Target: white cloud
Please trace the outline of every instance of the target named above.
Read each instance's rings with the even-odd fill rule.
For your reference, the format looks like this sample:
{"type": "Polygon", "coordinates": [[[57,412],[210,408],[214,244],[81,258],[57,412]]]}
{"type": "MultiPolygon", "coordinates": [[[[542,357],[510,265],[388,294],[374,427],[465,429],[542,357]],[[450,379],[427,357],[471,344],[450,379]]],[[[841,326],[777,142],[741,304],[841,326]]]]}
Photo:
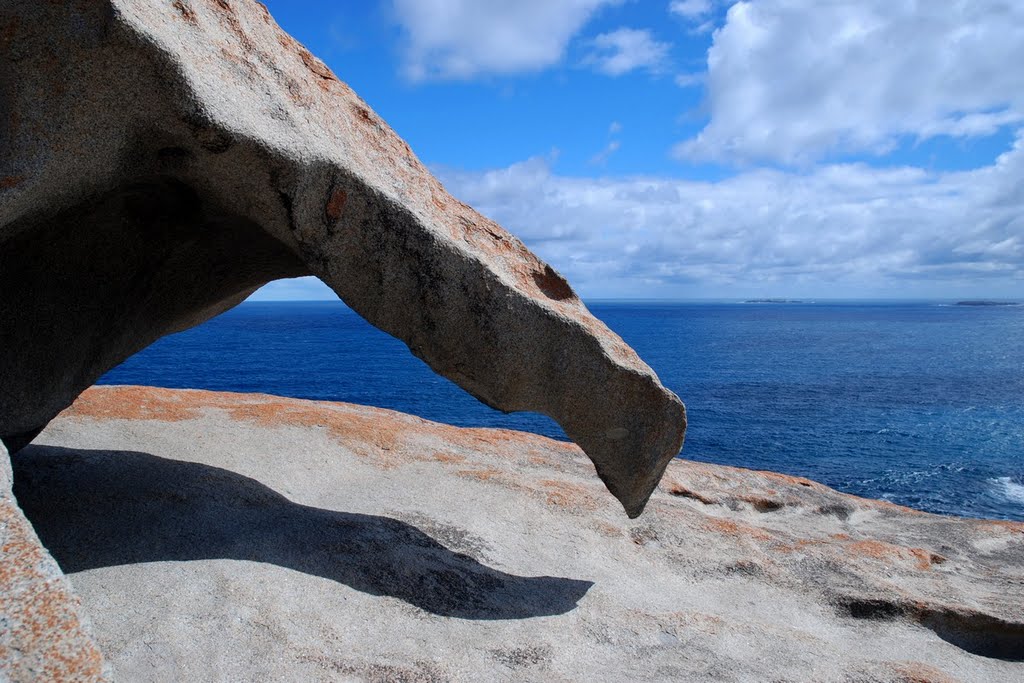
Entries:
{"type": "Polygon", "coordinates": [[[620,28],[614,31],[597,35],[590,43],[593,49],[583,62],[592,65],[600,72],[610,76],[619,76],[634,70],[643,69],[656,72],[663,67],[670,48],[670,44],[657,41],[648,30],[625,28],[620,28]]]}
{"type": "Polygon", "coordinates": [[[919,140],[942,135],[966,137],[990,134],[1003,126],[1024,120],[1024,43],[1024,3],[1001,0],[973,0],[969,2],[918,2],[883,0],[856,0],[825,2],[818,0],[760,0],[733,4],[708,53],[708,103],[711,120],[699,135],[676,146],[675,151],[680,158],[735,162],[776,161],[789,164],[808,164],[832,153],[863,152],[883,155],[899,144],[901,136],[919,140]]]}
{"type": "Polygon", "coordinates": [[[448,186],[458,196],[504,224],[571,279],[585,296],[734,295],[780,292],[805,296],[1016,295],[1024,283],[1024,152],[1024,130],[1013,147],[990,166],[967,172],[932,173],[918,168],[873,168],[864,164],[822,166],[807,173],[755,169],[715,183],[663,178],[591,179],[555,175],[546,160],[535,159],[485,173],[439,171],[448,186]]]}
{"type": "Polygon", "coordinates": [[[519,0],[512,2],[501,0],[393,0],[394,16],[405,32],[404,57],[404,73],[410,80],[439,79],[468,79],[488,74],[509,74],[542,70],[561,61],[568,44],[599,8],[619,3],[623,0],[519,0]]]}
{"type": "Polygon", "coordinates": [[[676,75],[674,81],[676,85],[682,88],[694,87],[703,84],[707,75],[703,73],[682,73],[676,75]]]}
{"type": "Polygon", "coordinates": [[[669,6],[669,11],[689,20],[697,20],[711,12],[713,8],[711,0],[673,0],[669,6]]]}
{"type": "Polygon", "coordinates": [[[593,165],[602,165],[606,164],[611,155],[615,153],[620,148],[621,144],[618,140],[612,140],[599,152],[590,159],[590,163],[593,165]]]}
{"type": "Polygon", "coordinates": [[[613,121],[609,126],[608,132],[613,135],[618,133],[622,131],[623,125],[618,121],[613,121]]]}

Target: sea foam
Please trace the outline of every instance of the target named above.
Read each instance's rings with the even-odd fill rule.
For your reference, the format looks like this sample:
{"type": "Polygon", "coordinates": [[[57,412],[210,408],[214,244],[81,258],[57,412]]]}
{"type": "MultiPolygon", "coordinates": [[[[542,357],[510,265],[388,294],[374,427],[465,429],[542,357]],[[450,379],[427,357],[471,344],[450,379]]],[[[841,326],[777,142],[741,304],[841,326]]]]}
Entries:
{"type": "Polygon", "coordinates": [[[1010,477],[999,477],[988,480],[993,484],[1000,495],[1006,499],[1019,504],[1024,505],[1024,485],[1015,481],[1010,477]]]}

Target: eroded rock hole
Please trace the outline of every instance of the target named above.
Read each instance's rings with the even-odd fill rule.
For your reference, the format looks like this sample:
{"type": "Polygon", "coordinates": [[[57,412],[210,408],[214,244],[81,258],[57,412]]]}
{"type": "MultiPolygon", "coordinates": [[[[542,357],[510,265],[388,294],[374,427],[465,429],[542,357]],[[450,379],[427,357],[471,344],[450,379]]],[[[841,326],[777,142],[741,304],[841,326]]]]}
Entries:
{"type": "Polygon", "coordinates": [[[533,276],[534,282],[544,295],[553,300],[557,301],[561,301],[569,299],[575,296],[567,281],[561,276],[550,266],[546,265],[543,272],[535,272],[533,276]]]}
{"type": "Polygon", "coordinates": [[[884,621],[891,620],[904,615],[906,611],[903,606],[890,600],[866,598],[846,598],[839,601],[839,607],[841,611],[856,619],[880,620],[884,621]]]}
{"type": "Polygon", "coordinates": [[[763,513],[772,512],[780,510],[784,507],[784,503],[776,500],[764,498],[765,499],[756,499],[752,501],[752,505],[757,512],[763,513]]]}
{"type": "Polygon", "coordinates": [[[1024,661],[1024,624],[1009,622],[979,612],[962,612],[951,610],[925,610],[920,616],[920,622],[944,640],[974,655],[991,658],[1017,662],[1024,661]]]}
{"type": "Polygon", "coordinates": [[[905,617],[931,630],[941,639],[971,654],[979,656],[1008,661],[1024,661],[1024,623],[1009,622],[990,615],[975,611],[915,604],[906,604],[882,598],[843,598],[838,601],[839,610],[854,618],[885,621],[905,617]]]}

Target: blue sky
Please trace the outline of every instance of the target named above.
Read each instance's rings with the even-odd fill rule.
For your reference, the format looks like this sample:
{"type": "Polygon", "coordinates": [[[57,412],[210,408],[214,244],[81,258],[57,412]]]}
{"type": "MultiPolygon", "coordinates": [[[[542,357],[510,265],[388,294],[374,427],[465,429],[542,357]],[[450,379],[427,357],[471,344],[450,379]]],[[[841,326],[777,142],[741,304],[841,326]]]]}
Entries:
{"type": "MultiPolygon", "coordinates": [[[[517,0],[386,0],[375,2],[272,0],[266,3],[279,24],[321,58],[403,136],[452,193],[503,224],[570,279],[583,298],[1024,298],[1024,68],[1024,3],[1007,1],[811,0],[517,0]]],[[[302,299],[334,297],[314,279],[270,283],[255,299],[302,299]]]]}

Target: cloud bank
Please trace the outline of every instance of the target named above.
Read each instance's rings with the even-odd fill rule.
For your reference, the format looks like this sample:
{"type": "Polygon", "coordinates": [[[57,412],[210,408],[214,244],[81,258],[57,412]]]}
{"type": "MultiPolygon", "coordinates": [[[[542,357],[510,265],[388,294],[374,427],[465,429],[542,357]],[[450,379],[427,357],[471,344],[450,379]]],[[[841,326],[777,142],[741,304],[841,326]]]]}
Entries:
{"type": "MultiPolygon", "coordinates": [[[[821,2],[817,0],[761,0],[734,3],[716,33],[707,58],[707,92],[710,121],[697,137],[677,144],[675,153],[680,159],[750,164],[762,161],[804,166],[837,153],[887,154],[905,138],[923,140],[942,135],[965,138],[989,135],[1004,126],[1024,122],[1024,40],[1024,3],[999,0],[973,0],[969,2],[920,2],[909,0],[860,0],[856,2],[821,2]]],[[[672,11],[692,18],[710,10],[710,3],[689,0],[672,3],[672,11]]]]}
{"type": "Polygon", "coordinates": [[[538,158],[481,174],[435,169],[454,194],[505,225],[562,272],[587,296],[740,296],[777,293],[804,296],[958,296],[981,292],[1013,294],[1024,282],[1024,134],[1019,133],[1013,148],[987,167],[965,172],[932,173],[912,167],[879,169],[863,164],[825,165],[808,172],[751,170],[714,183],[652,177],[589,179],[556,175],[546,160],[538,158]]]}

